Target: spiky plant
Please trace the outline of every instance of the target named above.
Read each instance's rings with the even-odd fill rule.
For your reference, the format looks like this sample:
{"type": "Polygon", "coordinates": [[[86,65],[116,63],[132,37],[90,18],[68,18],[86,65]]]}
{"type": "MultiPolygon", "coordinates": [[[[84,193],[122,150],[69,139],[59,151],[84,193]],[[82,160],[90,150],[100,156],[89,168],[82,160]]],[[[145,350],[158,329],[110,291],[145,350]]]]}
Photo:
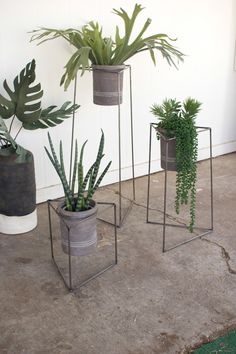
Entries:
{"type": "Polygon", "coordinates": [[[143,51],[149,51],[152,60],[155,66],[156,62],[154,50],[158,51],[162,54],[163,58],[167,60],[168,64],[176,66],[175,59],[183,62],[183,54],[170,43],[177,39],[172,39],[167,35],[162,33],[144,37],[144,34],[152,22],[149,17],[133,40],[133,31],[136,20],[139,14],[143,9],[140,4],[135,4],[132,14],[130,17],[124,9],[120,8],[120,10],[113,9],[114,13],[120,17],[124,23],[124,34],[123,38],[120,34],[118,25],[116,28],[115,40],[111,37],[103,36],[102,26],[97,23],[92,21],[85,25],[80,29],[59,29],[42,27],[38,30],[34,30],[30,41],[38,40],[39,44],[51,39],[63,38],[77,49],[65,66],[65,72],[62,77],[61,82],[61,86],[63,83],[66,90],[80,69],[83,76],[84,71],[90,67],[90,64],[103,65],[117,65],[124,64],[126,60],[143,51]]]}
{"type": "Polygon", "coordinates": [[[74,105],[69,102],[65,102],[60,108],[56,109],[56,106],[50,106],[46,109],[42,109],[41,104],[41,100],[43,93],[40,83],[34,85],[35,77],[35,69],[36,65],[34,59],[26,65],[26,66],[14,80],[13,83],[13,89],[10,88],[6,80],[4,80],[3,86],[8,96],[7,98],[0,94],[0,149],[10,145],[16,150],[17,154],[22,155],[24,149],[16,143],[16,139],[22,128],[29,130],[35,130],[41,128],[46,128],[53,127],[61,123],[66,119],[70,117],[72,113],[76,111],[79,107],[77,104],[74,105]],[[20,121],[21,124],[17,133],[14,138],[11,135],[12,127],[16,118],[20,121]],[[3,120],[11,119],[8,129],[3,120]]]}
{"type": "Polygon", "coordinates": [[[73,169],[73,174],[72,179],[70,184],[65,173],[63,152],[62,141],[60,141],[59,154],[59,158],[55,151],[53,143],[49,133],[48,134],[48,138],[51,152],[45,147],[46,152],[58,175],[61,181],[64,190],[66,205],[66,210],[74,212],[82,211],[87,210],[90,208],[91,201],[95,192],[99,186],[103,178],[107,172],[111,164],[111,160],[107,165],[98,178],[98,175],[101,161],[104,155],[103,153],[104,147],[104,135],[103,130],[100,141],[96,159],[95,161],[88,170],[86,174],[84,174],[83,161],[84,149],[87,142],[86,140],[83,145],[80,152],[79,161],[78,158],[78,145],[76,140],[75,147],[73,169]],[[75,194],[75,189],[76,179],[78,179],[78,190],[75,194]]]}
{"type": "MultiPolygon", "coordinates": [[[[197,131],[195,124],[196,117],[200,109],[201,103],[194,99],[188,98],[183,103],[183,104],[175,99],[170,99],[164,100],[163,104],[161,105],[154,104],[151,108],[151,112],[160,120],[156,125],[157,128],[162,128],[166,130],[165,134],[167,138],[176,137],[176,167],[177,171],[176,182],[176,186],[175,209],[177,214],[179,214],[181,204],[188,204],[190,198],[190,220],[189,229],[192,233],[195,222],[196,197],[197,161],[197,148],[198,146],[197,131]]],[[[159,134],[157,130],[157,136],[159,139],[159,134]]]]}

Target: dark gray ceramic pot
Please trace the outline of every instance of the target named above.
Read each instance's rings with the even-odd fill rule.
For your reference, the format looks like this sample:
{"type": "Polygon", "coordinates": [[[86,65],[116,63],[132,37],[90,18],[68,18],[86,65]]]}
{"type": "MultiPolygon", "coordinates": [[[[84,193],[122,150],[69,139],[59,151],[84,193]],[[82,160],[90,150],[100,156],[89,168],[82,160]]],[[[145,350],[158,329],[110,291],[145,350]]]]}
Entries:
{"type": "Polygon", "coordinates": [[[36,208],[36,191],[35,178],[34,161],[32,153],[26,150],[26,157],[24,162],[17,162],[17,155],[12,147],[8,147],[0,150],[0,213],[7,216],[24,216],[33,212],[36,208]]]}
{"type": "MultiPolygon", "coordinates": [[[[169,171],[176,171],[176,139],[170,140],[167,144],[167,141],[163,138],[161,136],[160,140],[161,150],[161,168],[165,169],[169,171]],[[166,147],[168,143],[168,154],[166,158],[166,147]]],[[[162,133],[161,134],[165,136],[166,134],[166,130],[161,128],[158,128],[158,131],[162,133]]]]}
{"type": "Polygon", "coordinates": [[[121,104],[123,100],[123,72],[125,68],[125,65],[92,65],[93,73],[93,102],[98,105],[102,105],[106,106],[115,105],[121,104]]]}
{"type": "Polygon", "coordinates": [[[62,248],[65,253],[69,255],[69,239],[70,241],[70,254],[73,256],[81,256],[88,255],[92,253],[96,250],[97,244],[97,222],[96,218],[97,212],[97,206],[95,201],[91,201],[91,207],[89,210],[78,212],[72,212],[65,210],[65,202],[61,203],[58,208],[59,216],[60,214],[61,238],[62,248]]]}

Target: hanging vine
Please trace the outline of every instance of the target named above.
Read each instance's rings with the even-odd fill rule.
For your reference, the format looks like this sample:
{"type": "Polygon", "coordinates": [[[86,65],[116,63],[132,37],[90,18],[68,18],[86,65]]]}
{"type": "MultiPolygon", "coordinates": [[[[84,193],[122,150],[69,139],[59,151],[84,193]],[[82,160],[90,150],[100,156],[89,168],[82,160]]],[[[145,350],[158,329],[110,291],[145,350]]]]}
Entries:
{"type": "MultiPolygon", "coordinates": [[[[177,214],[179,214],[181,204],[190,204],[190,222],[188,228],[192,233],[195,222],[196,214],[196,189],[197,169],[198,137],[195,121],[197,115],[200,109],[201,103],[194,99],[188,98],[183,103],[183,104],[175,99],[164,100],[163,104],[161,105],[154,104],[151,108],[151,112],[160,120],[156,125],[157,128],[165,129],[165,134],[167,138],[176,137],[176,169],[177,173],[176,180],[176,186],[175,209],[177,214]]],[[[160,138],[157,130],[157,137],[160,138]]]]}

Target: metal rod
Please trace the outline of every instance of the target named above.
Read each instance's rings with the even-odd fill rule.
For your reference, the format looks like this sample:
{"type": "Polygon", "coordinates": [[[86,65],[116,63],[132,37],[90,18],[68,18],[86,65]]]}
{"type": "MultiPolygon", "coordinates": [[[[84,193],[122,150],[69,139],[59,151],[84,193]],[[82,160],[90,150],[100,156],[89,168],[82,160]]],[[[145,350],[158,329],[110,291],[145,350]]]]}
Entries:
{"type": "Polygon", "coordinates": [[[92,280],[96,278],[115,266],[115,263],[114,263],[112,264],[111,264],[105,268],[95,274],[79,284],[79,285],[70,290],[74,291],[81,288],[83,286],[87,284],[92,280]]]}
{"type": "Polygon", "coordinates": [[[132,97],[132,72],[131,67],[129,64],[129,69],[130,87],[130,114],[131,132],[131,144],[132,162],[132,175],[133,193],[133,200],[135,200],[135,181],[134,162],[135,157],[134,156],[134,142],[133,125],[133,114],[132,97]]]}
{"type": "MultiPolygon", "coordinates": [[[[72,163],[73,157],[74,139],[74,133],[75,115],[75,108],[74,106],[72,118],[71,136],[71,145],[70,160],[70,164],[69,181],[69,185],[71,185],[72,171],[72,163]]],[[[77,84],[77,74],[75,77],[74,84],[74,88],[73,103],[75,106],[76,102],[77,84]]]]}
{"type": "Polygon", "coordinates": [[[165,252],[165,244],[166,226],[166,207],[167,189],[167,170],[168,166],[167,165],[168,147],[168,141],[166,142],[165,151],[165,173],[164,190],[164,207],[163,224],[163,237],[162,252],[165,252]]]}
{"type": "Polygon", "coordinates": [[[66,225],[68,233],[68,259],[69,275],[69,289],[71,290],[73,289],[72,278],[72,274],[71,257],[71,253],[70,236],[70,228],[66,225]]]}
{"type": "Polygon", "coordinates": [[[146,217],[146,221],[148,224],[149,214],[149,209],[150,193],[150,180],[151,164],[151,151],[152,131],[152,124],[150,124],[149,142],[149,154],[148,171],[148,183],[147,200],[146,217]]]}
{"type": "Polygon", "coordinates": [[[120,98],[121,100],[120,93],[120,72],[117,73],[118,77],[118,98],[119,96],[118,103],[118,140],[119,158],[119,227],[121,224],[121,219],[122,201],[121,196],[122,192],[121,175],[121,126],[120,117],[121,119],[120,110],[120,98]]]}
{"type": "Polygon", "coordinates": [[[116,223],[117,225],[116,220],[117,216],[116,215],[116,205],[117,204],[113,203],[114,213],[114,224],[115,240],[115,264],[119,263],[118,262],[118,255],[117,240],[117,230],[116,223]]]}
{"type": "Polygon", "coordinates": [[[210,175],[211,191],[211,228],[213,231],[213,174],[212,157],[212,130],[213,129],[209,128],[210,147],[210,175]]]}
{"type": "Polygon", "coordinates": [[[49,225],[50,242],[51,248],[51,256],[53,260],[54,258],[54,251],[53,246],[52,231],[51,217],[50,206],[50,200],[48,200],[47,203],[48,209],[49,225]]]}
{"type": "Polygon", "coordinates": [[[165,250],[164,252],[166,252],[174,249],[180,246],[188,243],[194,240],[202,237],[212,232],[212,230],[209,230],[199,235],[192,237],[192,238],[178,244],[165,250]]]}

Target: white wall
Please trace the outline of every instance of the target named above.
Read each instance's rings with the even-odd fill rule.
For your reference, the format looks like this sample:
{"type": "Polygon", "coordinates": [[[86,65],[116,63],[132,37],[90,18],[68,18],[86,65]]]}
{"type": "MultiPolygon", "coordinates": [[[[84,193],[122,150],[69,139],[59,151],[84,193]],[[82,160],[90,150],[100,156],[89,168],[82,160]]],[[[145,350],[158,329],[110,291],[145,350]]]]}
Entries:
{"type": "MultiPolygon", "coordinates": [[[[157,68],[153,66],[148,52],[134,58],[128,62],[132,65],[133,79],[133,102],[135,145],[136,175],[145,175],[147,171],[149,123],[154,120],[148,109],[155,102],[160,103],[164,98],[175,97],[181,100],[191,96],[201,101],[203,105],[197,121],[198,125],[211,126],[213,130],[213,152],[215,156],[236,150],[236,71],[234,71],[234,63],[236,31],[236,0],[231,0],[140,0],[145,9],[141,15],[140,25],[149,16],[153,20],[149,33],[165,32],[172,37],[178,37],[177,46],[186,54],[185,63],[180,65],[179,71],[169,67],[159,56],[157,68]]],[[[76,27],[92,19],[103,23],[104,29],[108,34],[113,31],[114,23],[121,23],[118,17],[111,13],[112,7],[122,7],[130,12],[135,4],[135,0],[119,0],[113,1],[105,0],[86,2],[78,0],[47,0],[35,1],[23,0],[19,1],[3,0],[1,4],[0,61],[0,82],[7,78],[9,83],[32,58],[36,58],[37,68],[37,79],[42,85],[44,89],[43,105],[60,104],[67,100],[73,100],[73,89],[64,92],[59,83],[64,66],[73,50],[60,40],[51,41],[39,46],[34,43],[29,43],[30,36],[28,32],[41,26],[64,28],[69,27],[76,27]]],[[[106,177],[105,184],[117,181],[118,154],[117,145],[117,107],[96,107],[92,102],[92,75],[88,73],[78,81],[77,103],[81,105],[76,118],[76,136],[81,144],[85,139],[89,139],[86,154],[88,167],[95,154],[100,135],[100,128],[104,129],[106,140],[105,144],[106,158],[105,162],[111,159],[113,162],[111,170],[106,177]]],[[[60,195],[59,181],[42,148],[47,144],[46,131],[38,131],[32,132],[24,131],[19,138],[19,142],[34,153],[37,180],[38,202],[60,195]]],[[[126,72],[125,79],[125,101],[122,107],[122,122],[123,178],[130,178],[129,134],[128,76],[126,72]]],[[[49,131],[56,145],[62,138],[65,148],[65,155],[69,155],[71,121],[69,120],[49,131]]],[[[199,159],[207,157],[208,138],[205,132],[200,141],[199,159]]],[[[153,159],[158,160],[158,146],[153,159]]],[[[159,161],[153,168],[157,170],[159,161]]],[[[0,92],[4,92],[1,85],[0,92]]]]}

